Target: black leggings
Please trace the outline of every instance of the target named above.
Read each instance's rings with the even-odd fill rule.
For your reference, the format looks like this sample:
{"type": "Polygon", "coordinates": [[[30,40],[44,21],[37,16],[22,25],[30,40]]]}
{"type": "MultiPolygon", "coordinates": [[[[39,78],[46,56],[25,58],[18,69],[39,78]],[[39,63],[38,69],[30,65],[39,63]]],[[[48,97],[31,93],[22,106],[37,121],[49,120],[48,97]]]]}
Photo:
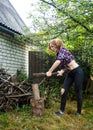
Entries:
{"type": "Polygon", "coordinates": [[[82,103],[82,87],[84,76],[82,69],[79,67],[77,67],[77,68],[69,72],[66,77],[64,82],[63,87],[65,90],[64,94],[61,96],[61,107],[60,108],[63,112],[65,110],[66,100],[67,94],[69,89],[73,82],[75,83],[74,87],[75,85],[75,91],[77,102],[77,112],[80,113],[81,113],[82,103]]]}

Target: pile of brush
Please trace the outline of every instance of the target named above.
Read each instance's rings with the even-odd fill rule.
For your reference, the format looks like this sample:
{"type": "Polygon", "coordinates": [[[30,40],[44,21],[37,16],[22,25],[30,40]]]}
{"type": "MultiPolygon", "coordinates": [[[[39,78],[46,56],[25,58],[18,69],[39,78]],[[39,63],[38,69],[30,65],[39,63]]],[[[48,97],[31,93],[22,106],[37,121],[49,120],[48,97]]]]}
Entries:
{"type": "Polygon", "coordinates": [[[7,70],[3,69],[0,69],[0,111],[4,111],[6,112],[11,110],[12,109],[16,108],[16,107],[24,105],[22,104],[26,104],[30,103],[30,99],[32,98],[32,93],[31,84],[25,81],[25,80],[19,83],[17,82],[13,82],[13,79],[18,75],[16,74],[11,74],[13,75],[8,74],[7,70]]]}

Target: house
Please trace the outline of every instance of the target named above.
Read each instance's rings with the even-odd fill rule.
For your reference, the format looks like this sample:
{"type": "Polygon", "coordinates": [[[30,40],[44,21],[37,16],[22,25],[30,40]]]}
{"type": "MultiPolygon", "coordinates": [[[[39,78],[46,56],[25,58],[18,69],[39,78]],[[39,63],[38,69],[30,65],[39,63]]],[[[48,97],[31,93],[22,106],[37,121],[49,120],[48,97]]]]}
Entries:
{"type": "Polygon", "coordinates": [[[16,72],[17,70],[21,70],[27,72],[28,75],[28,56],[29,46],[27,42],[23,42],[19,40],[18,40],[17,36],[21,35],[25,35],[26,34],[24,30],[25,30],[26,26],[24,22],[22,20],[17,12],[10,2],[9,0],[0,0],[0,68],[4,68],[4,69],[8,70],[9,73],[12,74],[16,72]]]}

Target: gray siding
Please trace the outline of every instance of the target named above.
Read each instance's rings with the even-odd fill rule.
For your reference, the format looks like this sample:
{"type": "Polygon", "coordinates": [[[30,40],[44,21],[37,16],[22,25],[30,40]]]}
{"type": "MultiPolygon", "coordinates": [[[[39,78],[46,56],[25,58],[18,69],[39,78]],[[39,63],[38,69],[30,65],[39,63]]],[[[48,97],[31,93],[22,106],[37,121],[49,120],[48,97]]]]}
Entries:
{"type": "Polygon", "coordinates": [[[18,70],[16,69],[21,70],[27,72],[28,75],[28,49],[29,49],[26,43],[19,42],[18,40],[14,40],[16,39],[14,38],[10,35],[6,34],[2,32],[0,32],[0,68],[4,68],[9,70],[7,71],[11,74],[16,72],[18,70]]]}

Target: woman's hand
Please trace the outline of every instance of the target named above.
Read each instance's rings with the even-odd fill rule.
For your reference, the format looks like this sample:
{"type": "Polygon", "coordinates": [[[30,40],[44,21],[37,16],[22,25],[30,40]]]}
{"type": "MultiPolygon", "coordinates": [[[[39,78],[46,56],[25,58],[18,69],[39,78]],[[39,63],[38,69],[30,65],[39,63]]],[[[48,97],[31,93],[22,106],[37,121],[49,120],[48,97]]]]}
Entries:
{"type": "Polygon", "coordinates": [[[51,75],[52,77],[52,72],[48,71],[47,73],[46,71],[46,76],[50,77],[51,75]]]}
{"type": "Polygon", "coordinates": [[[64,70],[59,70],[61,71],[57,71],[57,76],[62,76],[64,72],[64,70]]]}

